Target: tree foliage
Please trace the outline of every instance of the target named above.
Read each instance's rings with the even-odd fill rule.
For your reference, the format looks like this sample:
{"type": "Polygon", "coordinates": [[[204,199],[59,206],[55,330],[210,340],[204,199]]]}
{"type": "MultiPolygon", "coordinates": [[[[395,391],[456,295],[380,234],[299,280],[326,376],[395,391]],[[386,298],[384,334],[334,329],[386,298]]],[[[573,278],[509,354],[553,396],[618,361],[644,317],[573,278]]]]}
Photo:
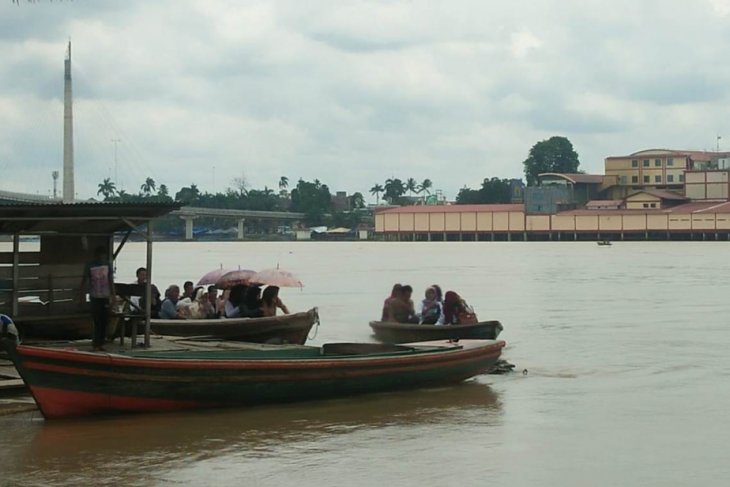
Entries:
{"type": "Polygon", "coordinates": [[[511,184],[509,179],[501,179],[494,177],[484,179],[480,189],[475,190],[465,187],[460,190],[456,200],[456,204],[487,204],[510,203],[512,195],[511,190],[511,184]]]}
{"type": "Polygon", "coordinates": [[[579,158],[570,141],[566,137],[554,136],[548,139],[538,142],[531,148],[527,159],[523,162],[526,179],[528,185],[533,185],[537,184],[537,178],[538,174],[550,172],[567,173],[574,173],[578,172],[579,162],[579,158]]]}
{"type": "Polygon", "coordinates": [[[323,184],[316,178],[314,182],[310,182],[300,179],[297,184],[296,188],[291,191],[291,211],[305,213],[305,222],[309,225],[321,225],[324,221],[324,215],[331,211],[332,205],[331,194],[327,185],[323,184]]]}
{"type": "Polygon", "coordinates": [[[390,178],[385,181],[384,188],[384,194],[383,196],[385,200],[392,204],[396,202],[399,198],[405,194],[406,190],[405,184],[403,183],[401,179],[395,178],[390,178]]]}

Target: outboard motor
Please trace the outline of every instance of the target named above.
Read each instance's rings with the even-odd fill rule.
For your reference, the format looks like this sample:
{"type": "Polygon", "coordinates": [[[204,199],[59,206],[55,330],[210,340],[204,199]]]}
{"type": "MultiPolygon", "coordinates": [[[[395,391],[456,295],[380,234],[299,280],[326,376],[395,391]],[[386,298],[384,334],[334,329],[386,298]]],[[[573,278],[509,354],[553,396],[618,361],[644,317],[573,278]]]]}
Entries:
{"type": "Polygon", "coordinates": [[[20,342],[19,337],[19,333],[14,323],[10,317],[4,314],[0,314],[0,339],[9,339],[14,340],[17,345],[20,342]]]}

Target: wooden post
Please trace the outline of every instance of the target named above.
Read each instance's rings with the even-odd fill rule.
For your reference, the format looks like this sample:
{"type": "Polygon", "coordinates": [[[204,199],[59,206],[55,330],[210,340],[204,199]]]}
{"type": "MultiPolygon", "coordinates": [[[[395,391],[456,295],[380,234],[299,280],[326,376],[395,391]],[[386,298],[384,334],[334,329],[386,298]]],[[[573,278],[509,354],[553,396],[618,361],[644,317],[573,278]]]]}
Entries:
{"type": "MultiPolygon", "coordinates": [[[[146,245],[146,258],[147,278],[145,288],[145,331],[144,344],[145,348],[150,348],[151,318],[151,300],[152,286],[151,288],[152,278],[152,220],[148,220],[147,224],[146,245]]],[[[136,327],[136,324],[131,325],[136,327]]]]}
{"type": "Polygon", "coordinates": [[[19,293],[18,295],[19,279],[19,234],[13,234],[13,259],[12,278],[13,282],[12,299],[12,317],[15,319],[19,312],[18,305],[18,301],[19,293]]]}

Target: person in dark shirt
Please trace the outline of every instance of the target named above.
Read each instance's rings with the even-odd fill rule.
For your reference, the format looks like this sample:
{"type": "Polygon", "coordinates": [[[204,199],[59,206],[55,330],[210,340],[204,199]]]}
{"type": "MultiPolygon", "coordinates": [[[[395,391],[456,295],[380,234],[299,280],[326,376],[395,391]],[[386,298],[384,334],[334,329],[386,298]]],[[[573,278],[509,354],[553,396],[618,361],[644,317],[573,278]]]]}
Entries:
{"type": "Polygon", "coordinates": [[[81,284],[81,301],[84,302],[84,293],[88,292],[94,326],[92,343],[94,351],[103,351],[107,328],[109,320],[110,307],[114,294],[113,271],[108,252],[104,246],[100,246],[95,249],[93,260],[86,265],[81,284]]]}
{"type": "MultiPolygon", "coordinates": [[[[151,302],[151,318],[158,318],[161,304],[161,295],[157,287],[153,283],[151,286],[151,293],[152,297],[151,302]]],[[[146,267],[139,267],[136,272],[137,281],[136,284],[146,286],[148,273],[146,267]]],[[[145,295],[143,294],[139,301],[139,306],[143,313],[145,310],[145,295]]]]}

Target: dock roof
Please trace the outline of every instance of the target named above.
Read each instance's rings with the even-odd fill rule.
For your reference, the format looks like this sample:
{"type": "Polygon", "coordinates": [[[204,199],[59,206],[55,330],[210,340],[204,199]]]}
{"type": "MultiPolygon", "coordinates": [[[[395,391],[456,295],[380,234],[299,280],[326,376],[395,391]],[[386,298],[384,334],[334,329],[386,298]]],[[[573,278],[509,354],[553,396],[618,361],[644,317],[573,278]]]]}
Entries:
{"type": "Polygon", "coordinates": [[[14,203],[0,205],[0,234],[14,234],[18,233],[33,234],[51,233],[66,234],[110,234],[144,224],[151,220],[165,215],[172,211],[180,208],[181,202],[142,202],[128,203],[106,202],[83,202],[69,203],[51,202],[49,203],[14,203]]]}

